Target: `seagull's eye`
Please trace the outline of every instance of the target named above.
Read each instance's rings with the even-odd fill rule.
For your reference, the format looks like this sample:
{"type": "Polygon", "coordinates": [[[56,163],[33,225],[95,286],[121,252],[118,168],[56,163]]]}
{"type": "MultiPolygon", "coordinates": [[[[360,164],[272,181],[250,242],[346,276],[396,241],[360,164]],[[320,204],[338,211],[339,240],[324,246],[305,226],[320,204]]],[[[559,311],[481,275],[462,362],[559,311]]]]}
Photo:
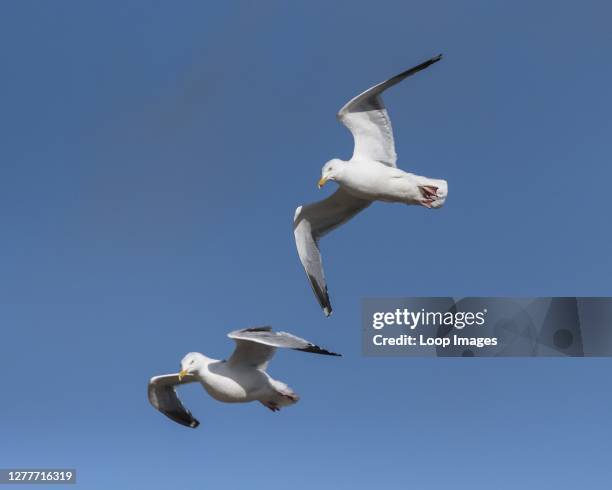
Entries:
{"type": "Polygon", "coordinates": [[[193,358],[190,362],[191,365],[194,364],[195,360],[193,358]]]}

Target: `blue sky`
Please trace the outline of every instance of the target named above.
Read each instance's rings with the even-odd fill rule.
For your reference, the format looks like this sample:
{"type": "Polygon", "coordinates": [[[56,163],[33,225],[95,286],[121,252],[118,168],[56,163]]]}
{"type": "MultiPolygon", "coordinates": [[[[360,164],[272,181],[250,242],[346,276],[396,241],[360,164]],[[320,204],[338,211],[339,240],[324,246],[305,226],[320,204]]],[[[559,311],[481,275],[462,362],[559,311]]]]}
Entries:
{"type": "Polygon", "coordinates": [[[4,385],[0,414],[0,463],[2,467],[77,467],[80,488],[313,488],[465,488],[484,489],[605,487],[611,478],[609,359],[371,359],[360,355],[360,299],[369,296],[609,295],[611,266],[609,221],[612,85],[610,6],[605,1],[257,2],[4,2],[0,16],[1,112],[0,218],[2,223],[0,291],[0,364],[4,385]],[[332,192],[315,188],[322,164],[331,157],[349,158],[353,148],[349,133],[335,121],[335,111],[359,91],[441,51],[445,60],[386,93],[401,168],[449,181],[449,200],[440,212],[378,203],[322,242],[334,312],[330,320],[322,316],[298,261],[290,228],[295,207],[332,192]],[[195,349],[221,359],[231,351],[228,330],[267,323],[344,353],[342,360],[281,351],[271,365],[270,374],[290,384],[302,397],[300,403],[275,415],[257,404],[225,406],[204,396],[198,386],[186,386],[180,394],[202,424],[195,432],[170,422],[147,405],[146,384],[150,376],[176,370],[182,355],[195,349]]]}

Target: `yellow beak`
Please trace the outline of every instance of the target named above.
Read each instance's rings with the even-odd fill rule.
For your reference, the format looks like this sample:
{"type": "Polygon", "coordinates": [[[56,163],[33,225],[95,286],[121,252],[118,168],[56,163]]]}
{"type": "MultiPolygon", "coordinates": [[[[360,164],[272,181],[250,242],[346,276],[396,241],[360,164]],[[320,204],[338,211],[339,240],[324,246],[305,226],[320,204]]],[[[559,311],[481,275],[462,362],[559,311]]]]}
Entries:
{"type": "Polygon", "coordinates": [[[180,382],[183,378],[188,375],[188,372],[185,370],[181,370],[178,376],[180,382]]]}
{"type": "Polygon", "coordinates": [[[322,177],[318,182],[318,188],[320,189],[328,180],[328,178],[326,177],[322,177]]]}

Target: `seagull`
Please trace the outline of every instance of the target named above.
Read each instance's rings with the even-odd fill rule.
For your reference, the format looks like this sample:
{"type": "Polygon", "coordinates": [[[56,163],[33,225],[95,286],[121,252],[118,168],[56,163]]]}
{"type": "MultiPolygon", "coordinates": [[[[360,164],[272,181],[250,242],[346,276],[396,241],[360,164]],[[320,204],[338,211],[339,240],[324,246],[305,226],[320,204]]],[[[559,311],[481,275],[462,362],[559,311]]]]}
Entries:
{"type": "Polygon", "coordinates": [[[354,216],[375,201],[391,202],[422,206],[429,209],[440,208],[446,200],[448,188],[446,180],[428,178],[409,173],[397,168],[393,133],[389,116],[381,97],[382,92],[412,75],[439,61],[443,55],[438,55],[383,82],[375,85],[349,101],[337,114],[339,121],[349,129],[354,139],[354,150],[351,160],[345,161],[335,158],[324,164],[318,185],[319,189],[328,181],[335,181],[340,187],[326,199],[296,208],[294,219],[294,235],[299,257],[325,316],[329,316],[332,311],[318,244],[319,239],[354,216]]]}
{"type": "Polygon", "coordinates": [[[268,326],[242,329],[230,332],[227,336],[236,342],[236,348],[228,360],[215,360],[196,352],[189,353],[182,359],[180,373],[156,376],[150,379],[148,386],[148,398],[153,407],[174,421],[187,427],[196,428],[200,423],[183,405],[177,395],[176,386],[199,381],[210,396],[219,401],[229,403],[242,403],[258,401],[269,409],[275,412],[286,406],[293,405],[299,400],[299,396],[283,382],[274,379],[265,372],[269,361],[278,347],[325,355],[340,356],[339,354],[326,350],[308,341],[286,332],[275,332],[268,326]]]}

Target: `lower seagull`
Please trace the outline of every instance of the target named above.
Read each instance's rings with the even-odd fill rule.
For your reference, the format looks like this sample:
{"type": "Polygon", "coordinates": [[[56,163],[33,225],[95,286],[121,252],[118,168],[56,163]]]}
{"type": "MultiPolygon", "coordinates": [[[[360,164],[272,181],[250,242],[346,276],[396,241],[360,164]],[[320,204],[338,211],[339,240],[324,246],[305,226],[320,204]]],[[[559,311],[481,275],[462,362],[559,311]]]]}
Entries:
{"type": "Polygon", "coordinates": [[[283,382],[274,379],[266,373],[268,363],[278,347],[325,355],[340,356],[303,339],[286,332],[275,332],[268,326],[242,329],[230,332],[227,336],[236,342],[236,348],[228,360],[216,360],[195,352],[189,353],[181,360],[181,369],[179,373],[156,376],[150,379],[148,387],[148,398],[153,407],[177,423],[193,428],[199,426],[199,421],[183,406],[176,392],[176,386],[194,382],[200,382],[209,395],[219,401],[229,403],[241,403],[258,401],[271,410],[278,411],[282,407],[294,404],[299,400],[299,396],[283,382]]]}

